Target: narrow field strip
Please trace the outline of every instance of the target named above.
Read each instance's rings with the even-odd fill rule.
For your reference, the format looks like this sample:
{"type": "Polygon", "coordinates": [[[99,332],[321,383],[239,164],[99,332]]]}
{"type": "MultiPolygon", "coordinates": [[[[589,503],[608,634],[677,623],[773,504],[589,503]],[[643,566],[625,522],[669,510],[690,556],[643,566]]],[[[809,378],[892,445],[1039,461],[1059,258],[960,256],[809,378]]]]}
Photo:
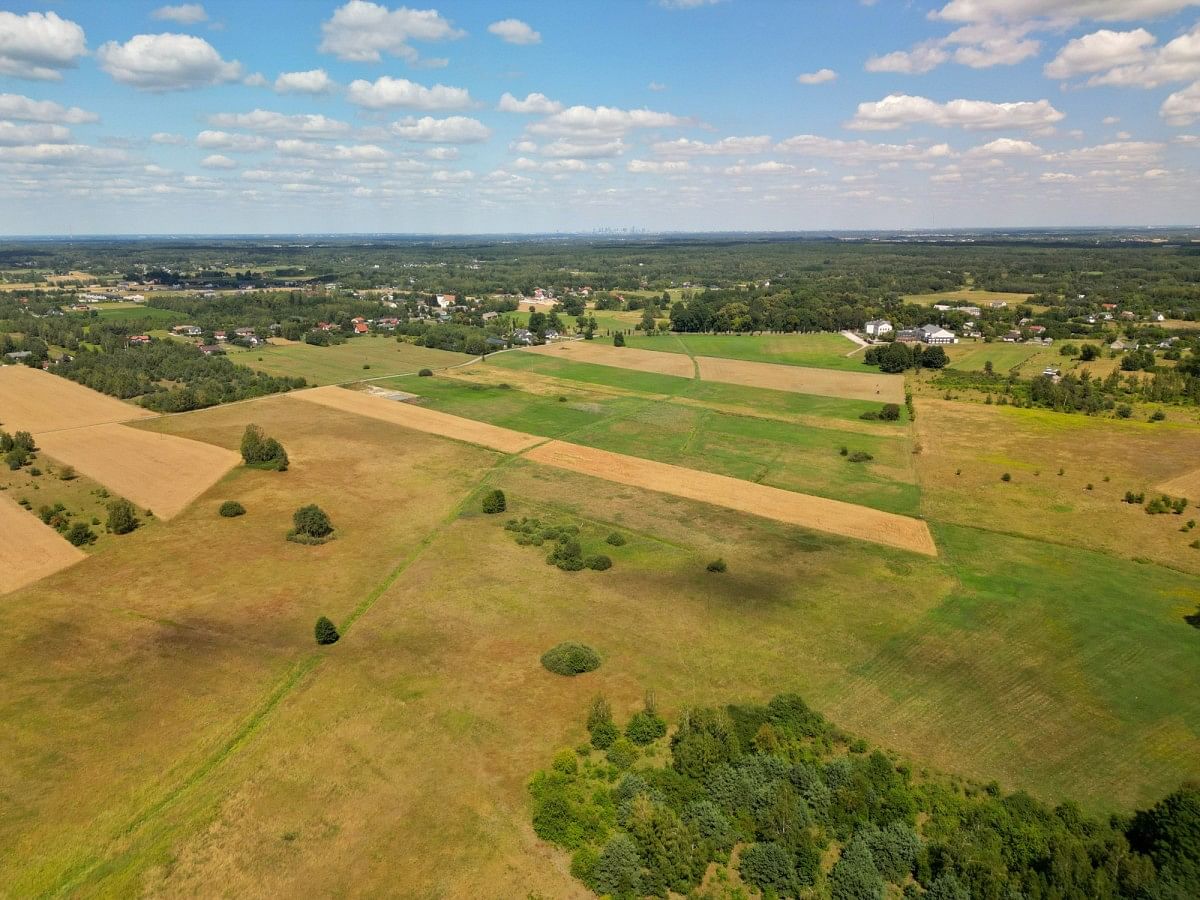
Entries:
{"type": "Polygon", "coordinates": [[[67,567],[86,557],[84,552],[68,543],[58,532],[43,523],[36,515],[20,506],[6,496],[0,495],[0,588],[0,594],[8,593],[67,567]]]}
{"type": "Polygon", "coordinates": [[[98,392],[62,377],[21,365],[0,367],[0,422],[8,432],[23,430],[36,434],[63,429],[156,417],[153,412],[98,392]]]}
{"type": "Polygon", "coordinates": [[[615,347],[595,342],[574,341],[531,348],[519,352],[666,375],[791,392],[848,399],[901,403],[904,399],[903,377],[868,371],[855,372],[704,356],[691,357],[680,353],[615,347]]]}
{"type": "Polygon", "coordinates": [[[1156,489],[1173,497],[1185,497],[1194,502],[1200,500],[1200,469],[1196,469],[1173,478],[1157,485],[1156,489]]]}
{"type": "Polygon", "coordinates": [[[557,441],[549,441],[523,454],[529,460],[631,486],[674,495],[800,526],[932,556],[937,556],[937,549],[927,525],[924,521],[839,501],[784,490],[737,479],[557,441]]]}
{"type": "Polygon", "coordinates": [[[518,453],[546,440],[544,438],[435,411],[409,403],[399,402],[335,386],[290,392],[288,397],[413,428],[417,430],[463,441],[507,453],[518,453]]]}
{"type": "Polygon", "coordinates": [[[925,521],[849,503],[766,486],[747,481],[531,435],[364,393],[334,387],[295,392],[287,396],[379,419],[406,427],[515,454],[520,453],[528,460],[632,486],[700,501],[808,528],[929,555],[938,555],[936,546],[925,521]]]}
{"type": "Polygon", "coordinates": [[[128,499],[143,509],[149,509],[162,519],[173,518],[241,461],[240,454],[211,444],[111,423],[35,434],[39,449],[60,462],[68,464],[103,485],[112,492],[128,499]]]}

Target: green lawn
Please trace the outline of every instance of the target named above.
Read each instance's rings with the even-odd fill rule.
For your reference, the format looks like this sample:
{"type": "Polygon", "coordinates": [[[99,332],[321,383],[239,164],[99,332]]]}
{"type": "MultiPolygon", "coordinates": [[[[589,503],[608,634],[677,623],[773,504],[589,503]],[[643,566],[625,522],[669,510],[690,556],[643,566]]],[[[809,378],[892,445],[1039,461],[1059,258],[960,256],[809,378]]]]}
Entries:
{"type": "Polygon", "coordinates": [[[849,357],[845,355],[855,350],[856,345],[839,334],[828,333],[743,335],[721,334],[674,334],[669,333],[649,336],[636,334],[626,337],[627,346],[700,356],[718,357],[771,363],[854,371],[864,371],[861,352],[849,357]]]}
{"type": "Polygon", "coordinates": [[[1011,369],[1020,367],[1033,357],[1047,349],[1042,346],[999,342],[963,344],[948,348],[952,367],[964,371],[983,371],[986,361],[991,361],[996,373],[1005,375],[1011,369]]]}
{"type": "Polygon", "coordinates": [[[137,305],[101,306],[94,307],[99,319],[107,321],[128,321],[145,320],[156,323],[177,323],[184,322],[187,318],[182,314],[175,311],[153,307],[137,305]]]}
{"type": "Polygon", "coordinates": [[[437,369],[466,362],[471,358],[467,355],[417,346],[380,335],[370,335],[348,339],[344,344],[322,347],[301,343],[285,345],[267,344],[236,356],[237,362],[272,375],[303,376],[310,385],[327,385],[387,375],[414,373],[422,368],[437,369]]]}

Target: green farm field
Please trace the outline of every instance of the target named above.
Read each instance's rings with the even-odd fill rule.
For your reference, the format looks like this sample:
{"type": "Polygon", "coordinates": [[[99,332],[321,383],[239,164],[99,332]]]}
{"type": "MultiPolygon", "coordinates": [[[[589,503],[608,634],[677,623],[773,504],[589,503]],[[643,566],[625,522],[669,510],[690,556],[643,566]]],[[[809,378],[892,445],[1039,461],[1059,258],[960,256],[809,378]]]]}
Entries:
{"type": "Polygon", "coordinates": [[[205,894],[216,884],[230,896],[330,895],[353,883],[356,893],[427,897],[580,897],[564,856],[536,839],[529,825],[527,779],[553,749],[583,740],[582,712],[598,690],[625,716],[651,688],[668,718],[688,705],[795,690],[844,727],[924,763],[1056,801],[1068,795],[1090,810],[1128,809],[1200,774],[1200,659],[1182,615],[1195,609],[1195,580],[1168,568],[959,525],[935,524],[942,556],[930,558],[822,535],[542,466],[282,396],[147,421],[137,426],[235,448],[245,423],[255,421],[288,447],[294,465],[285,474],[235,469],[179,518],[114,542],[100,554],[5,599],[14,640],[0,665],[6,688],[0,719],[16,750],[0,760],[0,792],[16,800],[0,808],[0,894],[105,896],[205,894]],[[478,513],[481,492],[495,485],[511,498],[508,514],[579,524],[584,545],[611,553],[611,571],[568,573],[546,565],[540,548],[518,546],[499,517],[478,513]],[[596,674],[564,680],[541,669],[539,654],[560,640],[585,640],[604,657],[596,674]],[[317,548],[288,544],[282,537],[293,508],[318,502],[338,526],[337,539],[317,548]],[[312,622],[318,613],[335,619],[344,637],[330,648],[312,645],[312,622]],[[231,521],[214,515],[218,502],[241,499],[249,514],[231,521]],[[703,571],[717,554],[730,563],[723,576],[703,571]],[[615,529],[629,538],[622,548],[601,543],[615,529]]]}
{"type": "Polygon", "coordinates": [[[860,352],[855,353],[858,345],[838,334],[829,333],[744,335],[724,334],[669,334],[649,335],[633,334],[626,338],[627,346],[644,349],[687,354],[691,356],[705,356],[841,370],[861,371],[865,369],[860,352]]]}
{"type": "Polygon", "coordinates": [[[460,364],[472,358],[463,354],[417,346],[380,335],[368,335],[349,339],[343,344],[323,347],[301,343],[276,344],[269,343],[236,356],[237,362],[271,375],[304,377],[310,385],[327,385],[383,376],[413,373],[422,368],[438,369],[460,364]]]}
{"type": "MultiPolygon", "coordinates": [[[[421,396],[434,409],[541,436],[561,438],[603,450],[656,460],[772,486],[857,503],[904,515],[917,512],[918,500],[907,429],[900,423],[879,426],[881,433],[865,434],[861,429],[839,430],[834,419],[825,419],[826,427],[708,408],[701,400],[688,405],[654,397],[615,396],[577,389],[556,396],[531,387],[467,382],[464,378],[388,378],[380,387],[392,387],[421,396]],[[870,462],[852,463],[839,453],[842,446],[871,454],[870,462]]],[[[704,383],[682,379],[679,398],[689,397],[688,385],[700,386],[704,383]]]]}
{"type": "MultiPolygon", "coordinates": [[[[1119,366],[1119,360],[1105,356],[1103,352],[1100,358],[1086,362],[1080,362],[1077,357],[1064,357],[1059,351],[1064,342],[1056,342],[1049,347],[1019,343],[991,342],[964,342],[946,348],[953,368],[964,371],[983,371],[987,361],[991,361],[995,372],[999,374],[1007,374],[1015,370],[1020,377],[1027,378],[1035,376],[1048,366],[1067,372],[1087,370],[1095,377],[1103,377],[1119,366]]],[[[1101,343],[1094,341],[1072,341],[1077,347],[1088,343],[1103,348],[1101,343]]]]}

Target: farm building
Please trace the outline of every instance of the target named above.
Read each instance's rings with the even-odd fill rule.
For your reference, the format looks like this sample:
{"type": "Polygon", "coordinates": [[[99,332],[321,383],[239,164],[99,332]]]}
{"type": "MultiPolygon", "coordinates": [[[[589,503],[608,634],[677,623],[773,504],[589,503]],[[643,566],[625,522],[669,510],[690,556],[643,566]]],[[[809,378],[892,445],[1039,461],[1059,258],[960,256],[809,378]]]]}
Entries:
{"type": "Polygon", "coordinates": [[[931,345],[945,345],[952,344],[957,342],[957,338],[953,332],[935,325],[929,324],[922,326],[919,330],[921,336],[920,340],[924,343],[931,345]]]}
{"type": "Polygon", "coordinates": [[[864,326],[864,332],[868,337],[877,338],[881,337],[886,334],[893,332],[893,325],[887,320],[878,319],[867,321],[864,326]]]}

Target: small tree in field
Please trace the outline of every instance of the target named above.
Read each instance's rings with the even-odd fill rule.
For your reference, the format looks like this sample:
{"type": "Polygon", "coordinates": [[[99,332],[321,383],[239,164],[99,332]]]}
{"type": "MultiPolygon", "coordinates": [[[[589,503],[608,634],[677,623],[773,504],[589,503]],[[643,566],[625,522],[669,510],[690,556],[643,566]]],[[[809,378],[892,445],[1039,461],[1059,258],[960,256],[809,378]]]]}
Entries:
{"type": "Polygon", "coordinates": [[[498,488],[486,493],[482,501],[482,511],[487,514],[496,514],[506,511],[506,498],[504,492],[498,488]]]}
{"type": "Polygon", "coordinates": [[[246,465],[257,468],[284,471],[288,468],[289,460],[286,452],[278,441],[265,435],[259,426],[251,424],[246,427],[241,444],[241,454],[246,465]]]}
{"type": "Polygon", "coordinates": [[[614,335],[613,342],[613,347],[621,347],[625,346],[625,341],[624,336],[622,332],[618,332],[614,335]]]}
{"type": "Polygon", "coordinates": [[[107,530],[115,534],[122,535],[131,532],[137,527],[138,523],[133,506],[128,500],[120,499],[109,503],[107,507],[108,513],[106,525],[107,530]]]}
{"type": "Polygon", "coordinates": [[[334,623],[327,617],[321,615],[316,622],[314,631],[316,642],[320,645],[329,645],[335,643],[340,639],[340,635],[334,623]]]}
{"type": "Polygon", "coordinates": [[[329,539],[334,529],[328,515],[318,506],[313,504],[297,509],[293,516],[294,529],[288,533],[288,540],[299,543],[308,544],[317,544],[322,543],[329,539]]]}

